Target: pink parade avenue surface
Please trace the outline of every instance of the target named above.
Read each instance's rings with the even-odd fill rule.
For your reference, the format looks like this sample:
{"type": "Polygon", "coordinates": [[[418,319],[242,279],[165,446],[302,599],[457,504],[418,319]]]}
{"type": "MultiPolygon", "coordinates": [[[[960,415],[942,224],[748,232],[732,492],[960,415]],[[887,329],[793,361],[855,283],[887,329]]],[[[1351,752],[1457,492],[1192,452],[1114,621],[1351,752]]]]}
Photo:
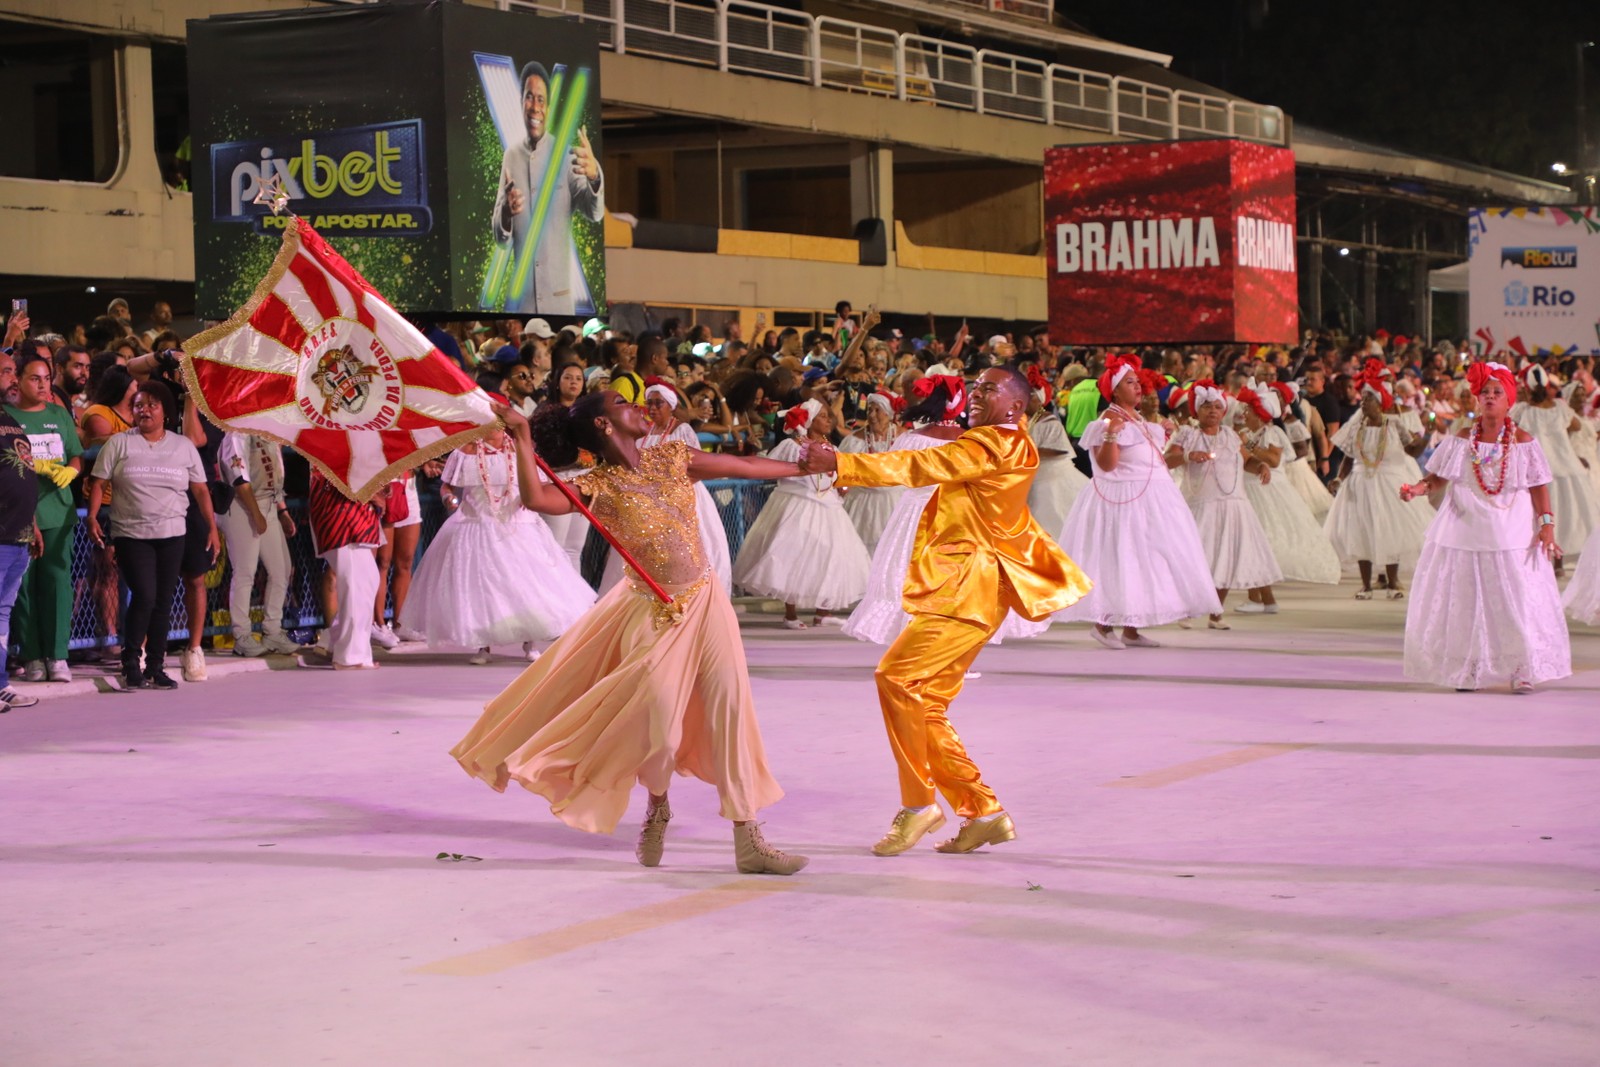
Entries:
{"type": "Polygon", "coordinates": [[[740,877],[710,787],[680,779],[662,868],[643,870],[632,856],[642,792],[615,838],[572,832],[519,789],[500,796],[464,775],[445,753],[518,667],[509,655],[478,669],[445,655],[392,655],[380,672],[251,671],[161,694],[63,696],[0,717],[0,860],[5,896],[0,1062],[12,1067],[471,1063],[1260,1065],[1589,1065],[1600,1059],[1600,881],[1594,812],[1600,634],[1574,626],[1574,676],[1531,697],[1444,692],[1406,684],[1399,673],[1403,603],[1353,601],[1346,587],[1282,592],[1279,617],[1237,617],[1230,633],[1160,628],[1163,650],[1102,651],[1079,626],[985,650],[951,717],[1018,826],[1019,840],[970,856],[935,855],[929,840],[900,858],[867,853],[894,813],[897,789],[871,681],[878,650],[829,631],[789,633],[763,614],[741,617],[772,768],[789,795],[766,813],[766,837],[813,860],[793,879],[740,877]]]}

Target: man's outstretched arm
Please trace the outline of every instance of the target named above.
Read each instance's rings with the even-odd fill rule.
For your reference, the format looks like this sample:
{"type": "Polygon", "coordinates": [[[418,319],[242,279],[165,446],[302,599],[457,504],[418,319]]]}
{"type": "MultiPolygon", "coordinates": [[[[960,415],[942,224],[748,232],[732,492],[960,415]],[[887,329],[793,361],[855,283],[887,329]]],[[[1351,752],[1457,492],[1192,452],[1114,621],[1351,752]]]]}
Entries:
{"type": "Polygon", "coordinates": [[[808,473],[825,473],[837,471],[839,485],[869,487],[907,486],[918,487],[972,480],[993,474],[1002,467],[999,458],[975,439],[965,437],[936,448],[868,454],[840,454],[829,448],[811,447],[802,463],[808,473]]]}

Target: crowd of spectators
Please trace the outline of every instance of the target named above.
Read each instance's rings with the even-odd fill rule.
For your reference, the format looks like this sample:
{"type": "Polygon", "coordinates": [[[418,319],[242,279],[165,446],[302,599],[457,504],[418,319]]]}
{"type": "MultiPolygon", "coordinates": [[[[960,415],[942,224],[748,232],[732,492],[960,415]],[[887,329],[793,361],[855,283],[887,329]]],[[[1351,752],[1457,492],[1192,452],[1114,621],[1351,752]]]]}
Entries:
{"type": "MultiPolygon", "coordinates": [[[[182,387],[181,344],[168,303],[155,302],[140,329],[120,298],[92,322],[63,333],[33,330],[25,312],[10,316],[0,348],[0,387],[6,402],[0,433],[0,635],[15,653],[10,671],[30,681],[71,680],[67,637],[75,604],[87,598],[94,606],[100,648],[137,684],[172,685],[160,664],[168,628],[189,632],[181,654],[185,679],[205,678],[202,636],[208,621],[205,576],[217,566],[217,527],[265,540],[237,560],[268,569],[264,584],[253,573],[234,575],[230,600],[262,598],[269,611],[281,614],[287,565],[282,547],[294,533],[284,494],[305,492],[262,452],[250,476],[273,483],[236,503],[233,490],[250,479],[228,477],[218,462],[223,431],[204,423],[182,387]],[[74,579],[70,566],[80,507],[90,514],[88,576],[74,579]],[[166,613],[180,580],[188,616],[179,627],[166,613]]],[[[883,436],[926,376],[974,377],[992,365],[1013,366],[1036,384],[1035,418],[1059,418],[1074,444],[1106,404],[1096,384],[1113,349],[1058,345],[1045,327],[997,328],[981,341],[964,324],[942,337],[931,313],[921,334],[893,327],[841,300],[821,330],[771,326],[759,318],[748,341],[737,318],[712,328],[669,318],[638,334],[610,330],[599,319],[555,328],[544,318],[422,325],[428,338],[466,373],[527,415],[543,404],[570,405],[586,392],[609,388],[642,405],[648,385],[665,384],[678,396],[676,415],[708,450],[752,454],[769,450],[781,438],[783,412],[814,399],[828,409],[835,443],[854,434],[883,436]]],[[[1472,411],[1464,367],[1475,356],[1467,345],[1394,336],[1382,330],[1362,337],[1308,330],[1299,345],[1151,346],[1135,351],[1145,368],[1162,376],[1158,412],[1191,381],[1213,378],[1229,392],[1274,381],[1295,383],[1300,392],[1285,417],[1304,422],[1302,453],[1335,492],[1342,459],[1331,440],[1360,407],[1358,380],[1375,358],[1389,371],[1396,405],[1416,412],[1436,435],[1472,411]]],[[[378,563],[398,602],[404,595],[419,532],[414,481],[389,496],[378,563]]],[[[1548,360],[1550,389],[1588,418],[1597,392],[1589,357],[1548,360]]],[[[233,605],[230,646],[247,655],[286,649],[278,618],[256,637],[249,604],[233,605]]],[[[32,700],[8,685],[0,694],[0,709],[32,700]]],[[[374,640],[389,645],[381,603],[374,608],[374,640]]]]}

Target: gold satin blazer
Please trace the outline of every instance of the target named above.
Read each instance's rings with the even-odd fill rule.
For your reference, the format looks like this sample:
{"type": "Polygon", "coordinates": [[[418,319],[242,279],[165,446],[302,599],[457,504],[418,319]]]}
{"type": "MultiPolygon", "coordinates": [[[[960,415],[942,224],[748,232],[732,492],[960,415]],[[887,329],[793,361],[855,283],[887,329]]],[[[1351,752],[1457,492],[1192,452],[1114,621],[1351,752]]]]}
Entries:
{"type": "Polygon", "coordinates": [[[1027,505],[1028,492],[1039,464],[1038,452],[1025,428],[985,426],[971,429],[944,446],[912,451],[837,455],[838,485],[866,487],[937,485],[919,522],[904,590],[903,606],[906,613],[939,615],[988,624],[1002,598],[1002,574],[1011,596],[1005,606],[1034,622],[1080,600],[1093,584],[1032,517],[1027,505]]]}

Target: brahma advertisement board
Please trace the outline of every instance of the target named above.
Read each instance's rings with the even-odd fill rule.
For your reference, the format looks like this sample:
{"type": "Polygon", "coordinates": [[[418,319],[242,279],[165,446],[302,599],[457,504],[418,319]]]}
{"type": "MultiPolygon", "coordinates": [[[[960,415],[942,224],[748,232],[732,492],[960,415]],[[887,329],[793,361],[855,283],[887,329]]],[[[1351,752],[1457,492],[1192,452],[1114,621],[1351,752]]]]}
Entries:
{"type": "Polygon", "coordinates": [[[1600,355],[1600,209],[1592,207],[1474,209],[1469,217],[1469,313],[1474,345],[1482,354],[1600,355]]]}
{"type": "Polygon", "coordinates": [[[598,45],[592,29],[562,21],[453,4],[366,4],[332,9],[223,16],[190,22],[188,57],[192,109],[197,302],[202,317],[223,319],[246,300],[275,257],[291,213],[304,218],[400,311],[583,316],[605,310],[604,177],[601,169],[598,45]],[[280,184],[289,201],[282,216],[257,200],[264,188],[280,184]]]}
{"type": "Polygon", "coordinates": [[[1293,151],[1237,140],[1198,140],[1150,144],[1111,144],[1050,148],[1045,159],[1045,202],[1049,313],[1052,340],[1073,344],[1107,345],[1192,342],[1295,343],[1298,329],[1293,151]]]}

